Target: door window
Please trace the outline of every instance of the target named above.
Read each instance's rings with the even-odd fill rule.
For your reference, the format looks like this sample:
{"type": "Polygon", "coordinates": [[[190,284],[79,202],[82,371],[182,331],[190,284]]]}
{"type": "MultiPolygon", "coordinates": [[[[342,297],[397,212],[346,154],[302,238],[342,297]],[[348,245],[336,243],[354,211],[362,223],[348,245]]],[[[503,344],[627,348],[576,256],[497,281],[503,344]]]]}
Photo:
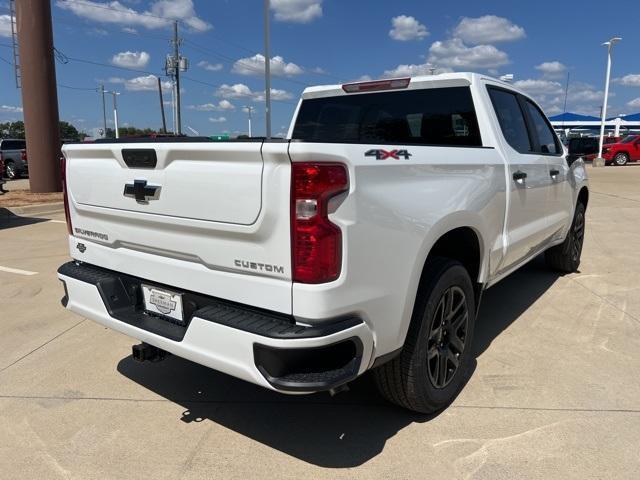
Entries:
{"type": "Polygon", "coordinates": [[[526,100],[526,105],[532,124],[532,128],[537,136],[538,142],[538,148],[535,149],[540,153],[556,155],[562,153],[560,149],[559,143],[555,134],[551,128],[547,120],[538,107],[528,100],[526,100]]]}
{"type": "Polygon", "coordinates": [[[505,138],[509,145],[517,151],[521,153],[531,153],[533,150],[532,145],[527,128],[523,112],[518,101],[516,94],[501,89],[489,88],[490,97],[502,131],[505,138]]]}

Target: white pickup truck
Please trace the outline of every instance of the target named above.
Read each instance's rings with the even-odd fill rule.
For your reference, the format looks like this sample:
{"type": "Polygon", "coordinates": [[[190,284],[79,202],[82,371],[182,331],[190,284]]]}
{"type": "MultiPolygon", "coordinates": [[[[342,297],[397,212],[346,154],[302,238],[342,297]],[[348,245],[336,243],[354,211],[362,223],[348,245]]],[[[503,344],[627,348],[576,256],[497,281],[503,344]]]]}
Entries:
{"type": "Polygon", "coordinates": [[[482,292],[544,251],[550,267],[568,273],[579,267],[589,193],[584,164],[580,159],[569,165],[565,151],[538,105],[511,85],[478,74],[454,73],[432,76],[314,87],[304,90],[286,139],[215,142],[186,138],[65,145],[66,209],[72,260],[57,271],[65,287],[65,308],[144,342],[134,347],[134,359],[158,360],[166,351],[261,386],[286,393],[335,392],[370,369],[384,397],[413,411],[432,412],[447,406],[464,385],[473,357],[474,324],[482,292]]]}

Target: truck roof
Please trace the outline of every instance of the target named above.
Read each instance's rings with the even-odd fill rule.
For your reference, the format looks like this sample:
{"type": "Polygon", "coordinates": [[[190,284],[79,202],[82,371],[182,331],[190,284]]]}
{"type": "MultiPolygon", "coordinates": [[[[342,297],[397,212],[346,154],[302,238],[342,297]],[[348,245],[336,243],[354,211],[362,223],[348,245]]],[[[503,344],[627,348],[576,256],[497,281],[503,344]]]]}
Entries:
{"type": "MultiPolygon", "coordinates": [[[[426,75],[410,77],[410,84],[405,89],[415,89],[441,87],[468,86],[481,80],[494,82],[514,90],[519,91],[512,84],[489,76],[471,72],[454,72],[434,75],[426,75]]],[[[324,85],[308,87],[302,92],[302,99],[307,99],[345,95],[351,95],[354,93],[346,93],[343,89],[343,84],[336,84],[332,85],[324,85]]],[[[380,80],[348,82],[345,84],[365,84],[380,81],[386,81],[394,79],[378,79],[380,80]]],[[[362,93],[372,93],[370,90],[362,93]]],[[[409,77],[397,77],[405,79],[409,77]]]]}

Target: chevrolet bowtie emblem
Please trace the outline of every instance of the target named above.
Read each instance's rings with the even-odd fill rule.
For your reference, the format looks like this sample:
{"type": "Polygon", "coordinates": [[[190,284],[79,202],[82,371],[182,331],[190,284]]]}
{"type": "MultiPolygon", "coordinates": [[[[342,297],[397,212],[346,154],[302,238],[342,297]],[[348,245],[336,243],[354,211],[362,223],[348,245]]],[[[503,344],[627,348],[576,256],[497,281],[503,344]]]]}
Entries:
{"type": "Polygon", "coordinates": [[[123,195],[127,196],[131,196],[135,198],[137,202],[145,202],[155,197],[161,187],[154,185],[148,185],[146,180],[134,180],[134,182],[125,184],[123,195]]]}

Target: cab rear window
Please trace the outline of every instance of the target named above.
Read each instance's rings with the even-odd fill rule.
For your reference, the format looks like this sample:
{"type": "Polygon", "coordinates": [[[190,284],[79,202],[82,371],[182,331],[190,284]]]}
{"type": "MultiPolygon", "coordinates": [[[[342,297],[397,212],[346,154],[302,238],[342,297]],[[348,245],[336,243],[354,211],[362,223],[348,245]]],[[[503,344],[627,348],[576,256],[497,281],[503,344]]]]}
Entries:
{"type": "Polygon", "coordinates": [[[430,89],[348,95],[304,100],[296,120],[292,138],[306,142],[372,144],[459,146],[482,146],[476,114],[469,86],[430,89]]]}
{"type": "Polygon", "coordinates": [[[18,140],[19,141],[13,140],[5,140],[1,142],[1,146],[2,150],[21,150],[26,149],[26,143],[27,142],[18,140]]]}

